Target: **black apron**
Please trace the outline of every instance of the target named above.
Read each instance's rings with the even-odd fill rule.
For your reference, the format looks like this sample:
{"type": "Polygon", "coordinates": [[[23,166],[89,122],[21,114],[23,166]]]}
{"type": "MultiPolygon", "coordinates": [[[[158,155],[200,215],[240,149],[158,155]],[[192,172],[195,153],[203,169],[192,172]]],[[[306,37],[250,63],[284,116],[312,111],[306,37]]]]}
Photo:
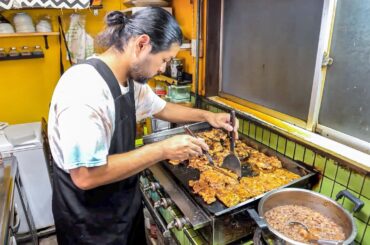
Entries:
{"type": "MultiPolygon", "coordinates": [[[[132,176],[124,180],[92,189],[84,191],[75,186],[69,174],[65,172],[54,164],[54,172],[53,195],[52,203],[58,243],[59,245],[72,244],[145,244],[145,237],[141,204],[141,194],[139,188],[138,175],[132,176]]],[[[101,75],[108,85],[114,99],[115,105],[115,128],[111,142],[109,154],[113,154],[132,151],[135,147],[136,121],[134,91],[134,86],[133,81],[129,80],[129,93],[122,95],[118,82],[109,67],[102,61],[94,58],[86,61],[85,63],[92,65],[101,75]]]]}

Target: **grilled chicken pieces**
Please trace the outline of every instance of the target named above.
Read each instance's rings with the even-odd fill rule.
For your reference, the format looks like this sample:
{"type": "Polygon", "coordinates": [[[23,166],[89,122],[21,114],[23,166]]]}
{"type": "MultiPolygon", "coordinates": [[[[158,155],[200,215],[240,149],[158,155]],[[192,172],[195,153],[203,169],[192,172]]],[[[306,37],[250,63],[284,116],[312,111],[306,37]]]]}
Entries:
{"type": "MultiPolygon", "coordinates": [[[[201,172],[199,180],[193,180],[189,181],[189,185],[193,188],[194,192],[202,197],[207,204],[211,204],[218,199],[227,207],[235,206],[239,203],[268,191],[286,184],[300,177],[300,176],[283,169],[280,160],[274,156],[270,157],[247,145],[243,142],[237,139],[235,149],[238,156],[243,164],[251,166],[257,176],[240,178],[240,181],[227,175],[213,169],[209,164],[205,156],[194,158],[189,160],[189,167],[197,169],[201,172]]],[[[203,138],[210,147],[209,151],[216,165],[220,166],[224,158],[229,152],[229,147],[230,143],[226,133],[219,129],[214,129],[199,133],[198,136],[203,138]]]]}

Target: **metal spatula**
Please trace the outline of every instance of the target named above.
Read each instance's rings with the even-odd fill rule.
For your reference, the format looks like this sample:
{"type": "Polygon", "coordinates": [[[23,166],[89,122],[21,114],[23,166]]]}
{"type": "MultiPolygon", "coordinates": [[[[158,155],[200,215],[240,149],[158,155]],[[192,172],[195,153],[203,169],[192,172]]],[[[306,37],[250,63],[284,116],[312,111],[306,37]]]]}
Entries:
{"type": "MultiPolygon", "coordinates": [[[[230,154],[225,157],[223,162],[222,167],[228,169],[232,171],[238,175],[238,177],[241,177],[242,173],[241,167],[241,163],[238,157],[236,156],[235,151],[235,139],[236,135],[234,129],[231,133],[230,131],[230,154]]],[[[235,127],[235,112],[233,109],[230,113],[230,123],[233,128],[235,127]]]]}
{"type": "MultiPolygon", "coordinates": [[[[231,172],[230,174],[228,171],[216,166],[211,156],[208,151],[204,150],[202,150],[204,155],[205,155],[209,162],[211,167],[213,168],[213,170],[217,171],[234,179],[238,178],[236,177],[238,176],[234,176],[231,172]]],[[[187,125],[186,126],[185,124],[184,129],[187,133],[193,137],[197,137],[187,125]]]]}

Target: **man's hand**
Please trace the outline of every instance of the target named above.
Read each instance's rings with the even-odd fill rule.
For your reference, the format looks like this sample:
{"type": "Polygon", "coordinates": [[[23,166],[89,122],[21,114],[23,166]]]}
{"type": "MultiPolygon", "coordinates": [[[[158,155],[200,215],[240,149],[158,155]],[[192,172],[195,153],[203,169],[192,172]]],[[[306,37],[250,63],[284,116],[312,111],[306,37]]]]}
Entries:
{"type": "Polygon", "coordinates": [[[235,124],[234,130],[232,127],[230,124],[230,114],[226,113],[216,113],[208,112],[205,117],[208,123],[212,125],[213,127],[218,128],[223,128],[229,132],[233,130],[236,132],[235,133],[236,139],[238,139],[238,134],[239,122],[237,118],[236,117],[235,124]]]}
{"type": "Polygon", "coordinates": [[[165,159],[178,160],[182,160],[180,161],[186,160],[192,157],[196,157],[202,155],[203,153],[202,149],[207,150],[209,149],[208,146],[203,139],[199,138],[195,138],[191,136],[187,135],[178,135],[173,137],[172,137],[162,141],[158,143],[160,143],[163,150],[163,156],[165,159]]]}

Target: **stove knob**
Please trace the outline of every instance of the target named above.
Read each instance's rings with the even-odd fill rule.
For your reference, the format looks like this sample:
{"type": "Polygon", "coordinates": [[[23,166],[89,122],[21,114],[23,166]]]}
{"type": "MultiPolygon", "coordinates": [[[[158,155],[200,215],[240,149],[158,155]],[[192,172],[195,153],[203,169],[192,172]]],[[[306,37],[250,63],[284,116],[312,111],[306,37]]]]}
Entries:
{"type": "Polygon", "coordinates": [[[154,203],[154,207],[157,208],[162,207],[166,209],[167,208],[173,204],[172,200],[169,198],[162,198],[154,203]]]}
{"type": "Polygon", "coordinates": [[[240,225],[238,221],[236,220],[232,220],[231,223],[231,227],[234,229],[240,229],[240,225]]]}
{"type": "Polygon", "coordinates": [[[181,230],[184,226],[188,224],[188,221],[184,218],[175,218],[174,220],[170,222],[167,226],[168,229],[177,228],[179,230],[181,230]]]}
{"type": "Polygon", "coordinates": [[[151,183],[147,185],[144,187],[144,191],[149,191],[147,190],[155,191],[161,188],[160,184],[157,182],[151,182],[151,183]]]}

